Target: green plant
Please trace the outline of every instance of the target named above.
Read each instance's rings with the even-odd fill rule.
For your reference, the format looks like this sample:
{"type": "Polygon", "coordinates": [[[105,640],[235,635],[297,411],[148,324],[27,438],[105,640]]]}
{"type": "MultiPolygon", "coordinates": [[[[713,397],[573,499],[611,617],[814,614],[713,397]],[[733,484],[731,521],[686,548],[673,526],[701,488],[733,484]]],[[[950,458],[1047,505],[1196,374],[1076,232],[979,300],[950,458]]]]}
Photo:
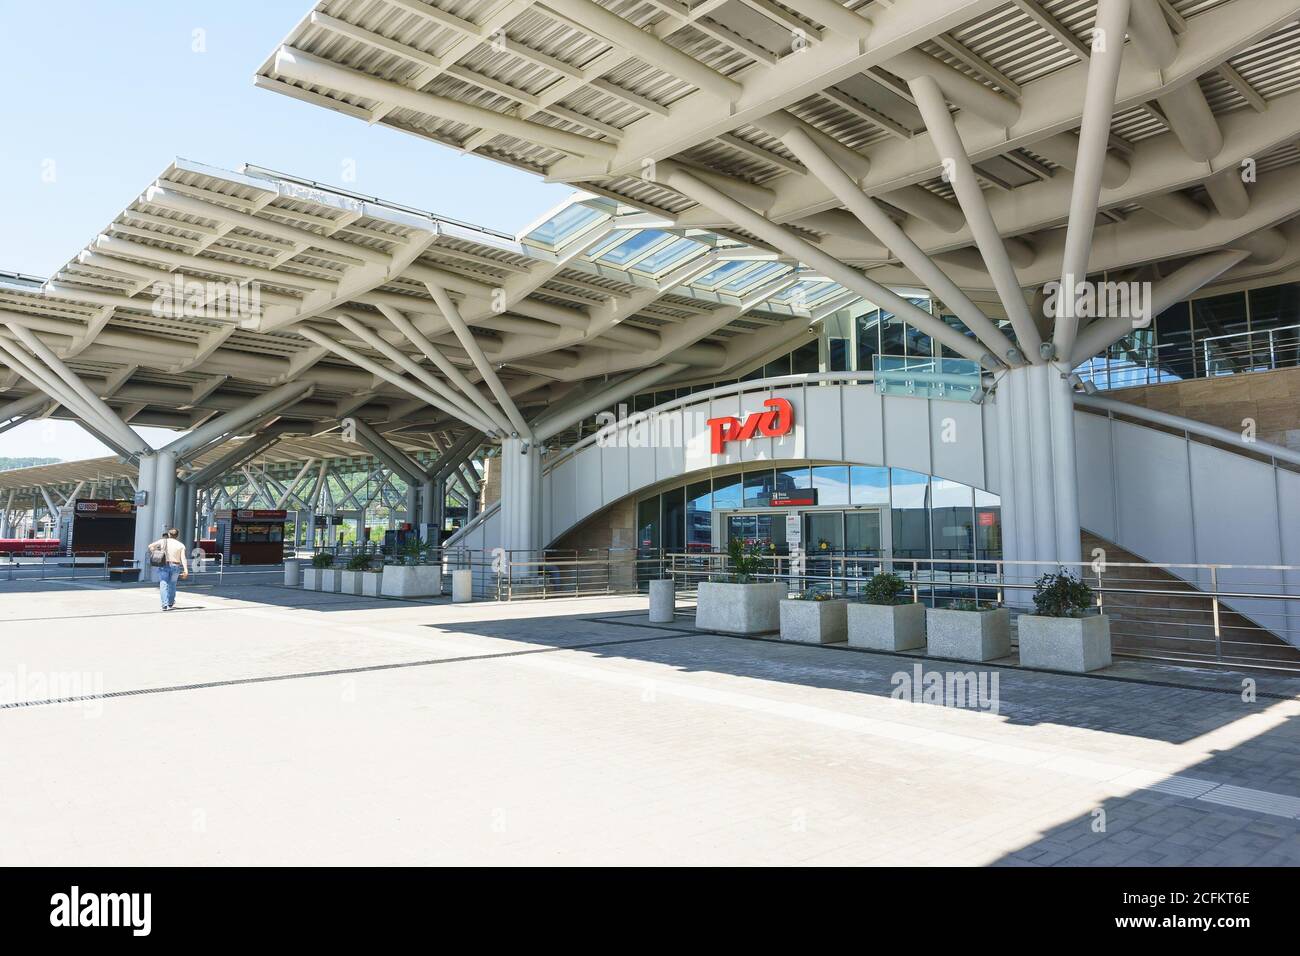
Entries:
{"type": "Polygon", "coordinates": [[[751,583],[762,570],[764,558],[761,544],[733,536],[728,542],[727,549],[731,583],[751,583]]]}
{"type": "Polygon", "coordinates": [[[327,569],[332,567],[334,563],[334,558],[333,554],[326,552],[316,552],[311,559],[312,567],[316,569],[327,569]]]}
{"type": "Polygon", "coordinates": [[[370,564],[370,556],[364,553],[358,553],[350,557],[346,565],[347,571],[364,571],[369,570],[370,564]]]}
{"type": "Polygon", "coordinates": [[[950,603],[949,609],[965,611],[988,611],[997,609],[999,606],[996,601],[982,601],[970,599],[958,599],[950,603]]]}
{"type": "Polygon", "coordinates": [[[1038,580],[1033,598],[1036,615],[1063,618],[1080,617],[1089,612],[1093,605],[1093,593],[1091,587],[1061,567],[1056,573],[1044,573],[1038,580]]]}
{"type": "Polygon", "coordinates": [[[827,592],[818,590],[814,588],[809,588],[795,595],[795,600],[819,602],[828,601],[833,599],[833,595],[827,592]]]}
{"type": "Polygon", "coordinates": [[[876,605],[893,605],[908,603],[899,598],[907,590],[907,586],[903,579],[893,572],[880,572],[870,578],[863,589],[863,598],[866,603],[876,605]]]}

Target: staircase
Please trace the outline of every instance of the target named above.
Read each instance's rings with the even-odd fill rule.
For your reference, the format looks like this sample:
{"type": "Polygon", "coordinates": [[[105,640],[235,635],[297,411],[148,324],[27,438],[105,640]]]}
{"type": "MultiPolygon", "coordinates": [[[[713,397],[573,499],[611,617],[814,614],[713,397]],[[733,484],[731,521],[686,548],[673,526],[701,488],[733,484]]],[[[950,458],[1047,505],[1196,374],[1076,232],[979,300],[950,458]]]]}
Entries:
{"type": "MultiPolygon", "coordinates": [[[[1215,662],[1214,622],[1210,598],[1186,593],[1195,590],[1195,586],[1163,569],[1147,565],[1140,567],[1113,567],[1117,564],[1142,563],[1143,559],[1094,534],[1083,531],[1082,543],[1085,560],[1098,548],[1104,549],[1109,568],[1100,578],[1104,586],[1171,593],[1103,595],[1105,611],[1111,618],[1112,643],[1115,653],[1190,662],[1215,662]]],[[[1300,670],[1300,650],[1247,618],[1221,605],[1219,616],[1223,663],[1278,667],[1300,670]]],[[[1096,574],[1087,574],[1088,583],[1096,584],[1096,574]]]]}

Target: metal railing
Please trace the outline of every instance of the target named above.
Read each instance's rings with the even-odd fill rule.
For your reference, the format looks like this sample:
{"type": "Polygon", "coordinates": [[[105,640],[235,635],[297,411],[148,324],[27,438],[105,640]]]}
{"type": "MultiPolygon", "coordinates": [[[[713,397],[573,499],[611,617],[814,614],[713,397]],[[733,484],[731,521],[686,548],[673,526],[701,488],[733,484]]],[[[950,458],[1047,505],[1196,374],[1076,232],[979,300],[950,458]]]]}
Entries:
{"type": "MultiPolygon", "coordinates": [[[[1063,566],[1090,586],[1096,608],[1110,616],[1112,641],[1116,655],[1186,663],[1238,665],[1300,672],[1300,565],[1161,564],[1137,562],[1075,562],[1063,566]]],[[[938,607],[969,600],[1009,605],[1014,615],[1031,610],[1039,576],[1062,569],[1060,563],[977,558],[933,558],[834,551],[765,556],[757,580],[782,581],[790,594],[814,590],[836,597],[860,598],[872,576],[887,570],[899,576],[915,601],[938,607]]],[[[654,578],[672,577],[683,594],[693,593],[701,581],[726,580],[731,576],[729,557],[723,552],[605,551],[489,552],[447,549],[443,568],[469,568],[475,572],[475,597],[507,601],[638,593],[654,578]]]]}
{"type": "MultiPolygon", "coordinates": [[[[758,579],[785,582],[791,592],[818,590],[836,597],[859,598],[872,575],[889,570],[901,577],[915,600],[937,607],[963,600],[989,601],[1010,606],[1014,613],[1030,609],[1039,576],[1064,568],[1090,585],[1097,610],[1109,614],[1115,654],[1192,663],[1247,664],[1289,670],[1300,669],[1300,565],[1163,564],[1136,562],[1053,562],[864,556],[845,552],[811,553],[797,557],[775,554],[764,559],[768,566],[758,579]]],[[[724,579],[731,574],[726,553],[664,555],[665,573],[677,581],[681,590],[689,593],[700,581],[724,579]]]]}
{"type": "Polygon", "coordinates": [[[1268,371],[1300,364],[1300,324],[1284,327],[1231,333],[1199,339],[1194,357],[1196,377],[1209,377],[1251,371],[1268,371]]]}
{"type": "Polygon", "coordinates": [[[81,552],[75,555],[60,553],[44,553],[0,552],[0,567],[6,570],[5,580],[55,580],[80,577],[99,577],[109,579],[109,552],[81,552]],[[96,569],[96,573],[81,575],[76,574],[79,568],[96,569]],[[61,568],[68,568],[68,574],[50,573],[50,569],[57,571],[61,568]]]}

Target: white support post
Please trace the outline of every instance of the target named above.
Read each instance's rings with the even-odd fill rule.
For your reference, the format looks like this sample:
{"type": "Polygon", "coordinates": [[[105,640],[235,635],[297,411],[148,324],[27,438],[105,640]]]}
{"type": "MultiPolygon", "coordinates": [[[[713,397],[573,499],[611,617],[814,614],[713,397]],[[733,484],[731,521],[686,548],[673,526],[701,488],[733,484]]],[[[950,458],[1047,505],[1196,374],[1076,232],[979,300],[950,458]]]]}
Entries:
{"type": "Polygon", "coordinates": [[[153,512],[153,528],[150,533],[161,533],[164,529],[175,526],[175,516],[173,512],[176,481],[176,453],[163,448],[156,455],[154,483],[155,491],[155,508],[153,512]]]}
{"type": "MultiPolygon", "coordinates": [[[[520,439],[508,438],[502,440],[501,451],[502,478],[501,499],[501,546],[508,552],[518,552],[517,560],[533,560],[532,554],[543,546],[540,540],[540,500],[541,470],[540,455],[536,447],[520,439]]],[[[517,570],[517,576],[525,576],[530,572],[525,567],[517,570]]]]}
{"type": "Polygon", "coordinates": [[[1027,369],[1027,389],[1029,405],[1020,412],[1029,416],[1031,475],[1033,483],[1033,526],[1035,558],[1044,562],[1043,569],[1048,570],[1050,564],[1057,560],[1056,549],[1057,537],[1054,531],[1055,511],[1055,486],[1049,380],[1051,369],[1049,365],[1041,363],[1027,369]]]}
{"type": "Polygon", "coordinates": [[[152,452],[139,455],[138,461],[137,492],[145,494],[145,503],[138,506],[136,511],[134,556],[137,566],[144,571],[148,569],[147,545],[157,538],[151,534],[155,523],[155,508],[156,500],[155,487],[156,455],[152,452]]]}
{"type": "Polygon", "coordinates": [[[1056,560],[1076,574],[1080,568],[1070,567],[1070,563],[1079,561],[1081,552],[1077,465],[1075,449],[1074,409],[1072,389],[1068,379],[1071,371],[1060,363],[1053,362],[1046,365],[1045,370],[1050,416],[1052,461],[1054,481],[1054,519],[1056,560]]]}
{"type": "Polygon", "coordinates": [[[15,490],[10,488],[6,503],[2,513],[0,513],[0,538],[11,538],[13,535],[13,524],[11,516],[14,504],[15,490]]]}

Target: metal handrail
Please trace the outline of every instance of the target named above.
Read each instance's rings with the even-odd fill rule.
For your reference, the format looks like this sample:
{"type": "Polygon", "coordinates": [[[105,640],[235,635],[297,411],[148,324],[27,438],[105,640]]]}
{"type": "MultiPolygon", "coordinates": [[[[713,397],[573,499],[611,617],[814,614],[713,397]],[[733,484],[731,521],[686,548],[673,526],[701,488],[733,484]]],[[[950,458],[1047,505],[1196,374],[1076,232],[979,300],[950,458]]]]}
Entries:
{"type": "MultiPolygon", "coordinates": [[[[916,600],[932,602],[973,594],[990,596],[995,602],[1027,606],[1026,592],[1033,591],[1042,572],[1069,568],[1090,584],[1098,612],[1142,611],[1145,623],[1176,625],[1193,636],[1155,635],[1154,641],[1182,641],[1192,645],[1213,645],[1213,661],[1243,663],[1254,659],[1224,649],[1290,651],[1282,645],[1246,638],[1251,631],[1276,636],[1287,633],[1287,618],[1300,594],[1288,591],[1285,579],[1262,589],[1247,581],[1220,588],[1220,575],[1226,572],[1299,573],[1300,565],[1009,560],[983,557],[923,558],[816,551],[801,555],[765,555],[769,567],[754,577],[849,596],[861,590],[870,577],[884,570],[898,573],[916,600]],[[1126,603],[1138,597],[1155,597],[1196,606],[1155,609],[1126,603]],[[1146,586],[1142,579],[1123,572],[1155,570],[1171,573],[1172,579],[1160,586],[1146,586]],[[1282,601],[1280,612],[1232,607],[1233,602],[1282,601]],[[1177,620],[1177,614],[1199,614],[1210,611],[1211,622],[1177,620]],[[1198,587],[1182,577],[1209,577],[1208,587],[1198,587]],[[1224,622],[1227,613],[1246,623],[1224,622]],[[1213,631],[1212,638],[1194,635],[1213,631]]],[[[458,560],[486,577],[486,591],[502,601],[639,591],[648,579],[667,576],[679,580],[688,592],[694,582],[729,573],[729,555],[724,552],[667,552],[656,548],[619,551],[567,552],[531,551],[489,552],[460,550],[458,560]]],[[[1300,666],[1300,658],[1271,665],[1293,670],[1300,666]]],[[[1130,648],[1115,653],[1145,656],[1130,648]]],[[[1121,626],[1128,618],[1115,619],[1121,626]]]]}
{"type": "Polygon", "coordinates": [[[1256,370],[1262,359],[1267,358],[1267,366],[1270,371],[1279,368],[1278,356],[1280,351],[1284,359],[1282,368],[1296,365],[1295,353],[1300,353],[1300,348],[1294,341],[1278,344],[1278,333],[1300,333],[1300,324],[1266,329],[1252,329],[1202,338],[1196,343],[1201,347],[1193,352],[1193,361],[1202,363],[1197,377],[1211,377],[1212,362],[1229,362],[1244,359],[1250,370],[1256,370]],[[1221,345],[1211,343],[1227,343],[1227,340],[1244,340],[1244,342],[1221,345]],[[1268,345],[1255,346],[1256,339],[1264,339],[1268,345]],[[1211,348],[1217,353],[1212,355],[1211,348]],[[1285,360],[1290,355],[1290,361],[1285,360]]]}
{"type": "Polygon", "coordinates": [[[38,561],[41,572],[40,580],[46,580],[46,569],[48,562],[57,565],[69,564],[72,569],[72,577],[76,576],[76,568],[79,564],[93,566],[99,565],[103,567],[105,580],[110,579],[109,552],[84,552],[69,554],[65,552],[45,553],[15,552],[0,552],[0,558],[8,557],[8,581],[15,580],[15,569],[24,566],[17,558],[27,559],[26,566],[30,566],[38,561]]]}

